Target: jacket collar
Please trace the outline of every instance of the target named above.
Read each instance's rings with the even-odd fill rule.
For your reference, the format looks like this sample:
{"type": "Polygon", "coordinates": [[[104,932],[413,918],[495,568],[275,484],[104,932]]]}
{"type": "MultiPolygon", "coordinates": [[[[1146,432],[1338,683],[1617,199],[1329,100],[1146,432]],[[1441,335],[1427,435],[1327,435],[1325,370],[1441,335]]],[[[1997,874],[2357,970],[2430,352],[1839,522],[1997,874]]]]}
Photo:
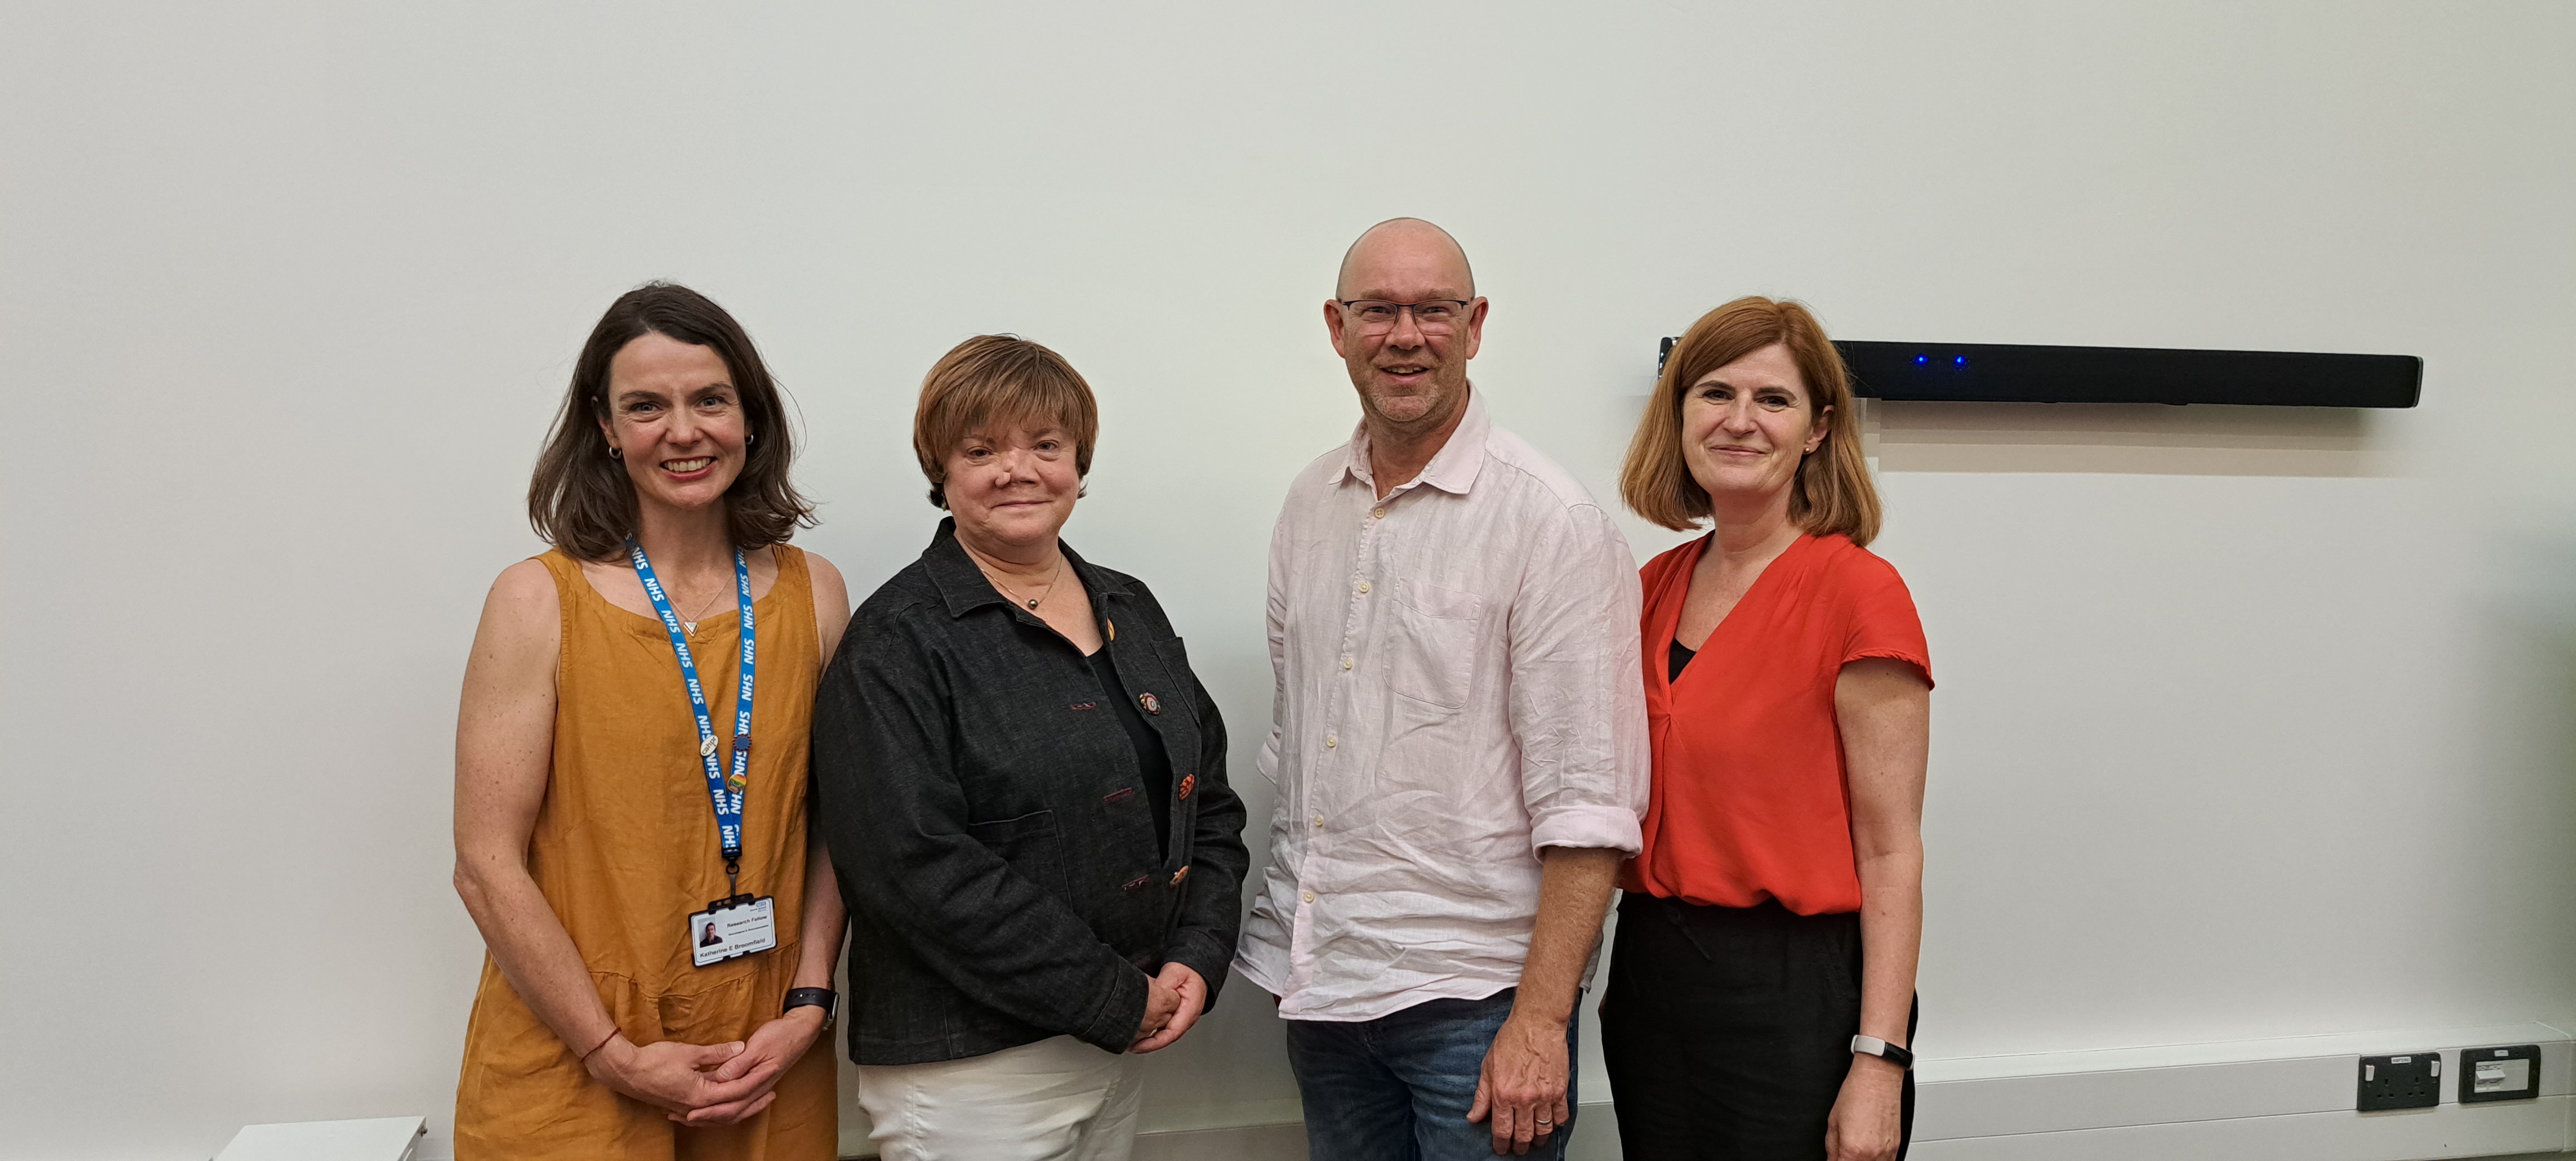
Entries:
{"type": "MultiPolygon", "coordinates": [[[[953,618],[959,618],[986,604],[998,604],[1017,612],[1026,612],[1002,596],[955,538],[955,517],[944,517],[921,558],[927,573],[953,618]]],[[[1108,596],[1133,596],[1133,592],[1123,580],[1085,561],[1069,544],[1059,542],[1070,567],[1090,595],[1096,609],[1108,596]]]]}
{"type": "MultiPolygon", "coordinates": [[[[1478,395],[1471,386],[1465,412],[1457,428],[1414,481],[1457,495],[1466,495],[1482,469],[1491,424],[1478,395]]],[[[1346,449],[1342,475],[1375,488],[1369,465],[1367,431],[1364,421],[1356,427],[1346,449]]]]}

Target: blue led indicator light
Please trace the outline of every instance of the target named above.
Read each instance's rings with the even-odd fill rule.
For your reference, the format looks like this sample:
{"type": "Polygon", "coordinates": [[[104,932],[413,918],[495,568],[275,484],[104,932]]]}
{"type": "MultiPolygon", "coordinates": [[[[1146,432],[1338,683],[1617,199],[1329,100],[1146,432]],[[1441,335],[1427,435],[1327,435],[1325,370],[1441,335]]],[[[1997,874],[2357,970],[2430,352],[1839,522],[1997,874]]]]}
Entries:
{"type": "Polygon", "coordinates": [[[1963,355],[1954,356],[1954,365],[1960,367],[1965,367],[1968,363],[1967,357],[1963,355]]]}
{"type": "Polygon", "coordinates": [[[1918,365],[1923,365],[1929,363],[1929,356],[1921,353],[1914,357],[1913,362],[1918,365]]]}

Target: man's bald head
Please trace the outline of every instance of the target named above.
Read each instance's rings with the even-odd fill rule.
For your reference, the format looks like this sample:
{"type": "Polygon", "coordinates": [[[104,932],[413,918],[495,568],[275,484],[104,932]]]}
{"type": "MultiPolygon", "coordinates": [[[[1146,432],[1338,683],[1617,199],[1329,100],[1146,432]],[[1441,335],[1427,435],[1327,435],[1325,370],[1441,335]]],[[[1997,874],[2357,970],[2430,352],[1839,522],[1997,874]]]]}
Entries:
{"type": "Polygon", "coordinates": [[[1461,245],[1443,228],[1420,218],[1398,217],[1371,226],[1347,250],[1337,276],[1336,297],[1345,300],[1391,296],[1396,301],[1412,301],[1425,297],[1475,298],[1472,270],[1461,245]]]}
{"type": "Polygon", "coordinates": [[[1322,320],[1335,352],[1343,358],[1372,429],[1389,446],[1417,438],[1442,437],[1457,424],[1470,395],[1466,363],[1476,355],[1489,305],[1475,294],[1472,272],[1462,248],[1444,229],[1418,218],[1395,218],[1370,227],[1346,252],[1337,280],[1336,297],[1322,304],[1322,320]],[[1359,300],[1410,308],[1388,311],[1382,304],[1356,309],[1345,304],[1359,300]]]}

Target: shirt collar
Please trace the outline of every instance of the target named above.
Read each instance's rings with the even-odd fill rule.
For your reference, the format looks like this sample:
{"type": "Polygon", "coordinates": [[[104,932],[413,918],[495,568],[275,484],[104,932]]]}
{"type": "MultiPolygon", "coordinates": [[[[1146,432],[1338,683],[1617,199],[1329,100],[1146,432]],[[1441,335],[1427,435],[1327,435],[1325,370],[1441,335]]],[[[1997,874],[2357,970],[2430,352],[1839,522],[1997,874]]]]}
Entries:
{"type": "MultiPolygon", "coordinates": [[[[1482,469],[1491,424],[1479,397],[1471,388],[1463,417],[1445,443],[1414,481],[1457,495],[1466,495],[1482,469]]],[[[1364,420],[1356,428],[1345,450],[1344,475],[1375,488],[1369,467],[1367,431],[1364,420]]]]}
{"type": "MultiPolygon", "coordinates": [[[[986,604],[998,604],[1016,611],[1017,607],[1003,597],[955,538],[955,517],[944,517],[922,557],[929,576],[954,619],[986,604]]],[[[1098,607],[1108,596],[1133,596],[1125,582],[1085,561],[1069,544],[1058,542],[1070,567],[1098,607]]]]}

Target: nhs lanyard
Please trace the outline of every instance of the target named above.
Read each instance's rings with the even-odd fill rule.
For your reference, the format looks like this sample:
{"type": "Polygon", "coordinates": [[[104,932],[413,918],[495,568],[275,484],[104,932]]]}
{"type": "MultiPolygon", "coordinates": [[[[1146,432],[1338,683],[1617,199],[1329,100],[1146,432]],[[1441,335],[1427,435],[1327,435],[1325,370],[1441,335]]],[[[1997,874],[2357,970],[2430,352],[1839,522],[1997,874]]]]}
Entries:
{"type": "Polygon", "coordinates": [[[731,774],[727,776],[717,760],[718,738],[694,659],[681,624],[638,541],[628,539],[631,562],[670,639],[679,664],[699,735],[699,748],[730,881],[737,875],[742,848],[742,816],[751,741],[754,684],[755,620],[747,563],[739,547],[735,553],[741,650],[731,774]]]}

